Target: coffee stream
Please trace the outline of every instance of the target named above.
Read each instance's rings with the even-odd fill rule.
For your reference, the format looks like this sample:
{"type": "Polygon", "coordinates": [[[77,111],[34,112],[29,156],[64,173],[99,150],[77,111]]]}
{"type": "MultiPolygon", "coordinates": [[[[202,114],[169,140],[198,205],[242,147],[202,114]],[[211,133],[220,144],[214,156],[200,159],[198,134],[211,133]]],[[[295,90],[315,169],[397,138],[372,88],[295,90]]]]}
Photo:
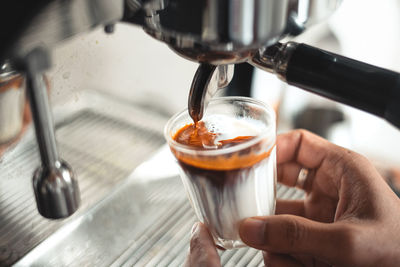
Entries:
{"type": "MultiPolygon", "coordinates": [[[[211,132],[206,128],[205,123],[201,120],[204,114],[209,100],[215,93],[218,88],[219,84],[211,81],[217,67],[213,65],[202,63],[196,72],[195,76],[191,85],[191,89],[189,94],[188,107],[189,114],[195,123],[193,123],[185,126],[179,130],[178,130],[173,139],[179,143],[190,146],[196,149],[219,149],[235,145],[249,140],[253,138],[253,136],[241,136],[231,139],[216,141],[216,139],[220,134],[211,132]]],[[[228,75],[228,69],[226,69],[225,78],[224,80],[229,80],[228,75]]]]}

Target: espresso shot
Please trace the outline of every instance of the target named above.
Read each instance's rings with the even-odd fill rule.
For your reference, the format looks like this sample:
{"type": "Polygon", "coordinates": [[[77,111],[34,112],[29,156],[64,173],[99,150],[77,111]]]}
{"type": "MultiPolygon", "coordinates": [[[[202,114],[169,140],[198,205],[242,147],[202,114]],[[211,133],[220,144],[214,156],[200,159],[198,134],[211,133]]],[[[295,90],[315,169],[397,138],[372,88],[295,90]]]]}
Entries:
{"type": "Polygon", "coordinates": [[[165,134],[171,149],[181,169],[181,177],[191,203],[199,220],[207,225],[217,245],[227,249],[243,247],[238,231],[241,220],[254,216],[262,216],[274,214],[275,208],[276,162],[275,138],[275,115],[272,109],[263,103],[248,98],[238,97],[226,97],[212,100],[209,105],[202,120],[196,123],[192,122],[186,110],[172,118],[166,126],[165,134]]]}

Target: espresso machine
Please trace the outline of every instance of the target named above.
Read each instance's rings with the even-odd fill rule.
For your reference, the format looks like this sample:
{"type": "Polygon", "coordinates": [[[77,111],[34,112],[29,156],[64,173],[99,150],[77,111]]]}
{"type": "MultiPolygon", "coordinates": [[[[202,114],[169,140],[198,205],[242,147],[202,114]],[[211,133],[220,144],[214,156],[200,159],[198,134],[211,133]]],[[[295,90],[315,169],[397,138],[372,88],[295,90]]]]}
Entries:
{"type": "MultiPolygon", "coordinates": [[[[43,217],[55,219],[68,217],[78,209],[80,202],[79,188],[71,166],[60,158],[56,144],[53,119],[48,101],[47,87],[43,74],[51,65],[51,49],[68,38],[97,27],[104,27],[106,34],[113,34],[115,23],[124,23],[143,28],[144,32],[169,46],[179,56],[200,63],[200,69],[209,66],[208,71],[219,71],[225,86],[232,76],[232,68],[227,66],[247,62],[256,67],[274,74],[287,83],[314,93],[354,107],[384,118],[397,127],[400,127],[400,74],[338,55],[304,44],[289,41],[291,37],[301,34],[311,26],[329,17],[340,6],[341,0],[73,0],[69,1],[57,0],[44,0],[32,1],[22,0],[20,1],[6,1],[1,8],[8,11],[0,17],[0,35],[3,39],[0,43],[0,60],[15,71],[23,74],[26,78],[27,94],[30,104],[42,164],[34,174],[33,183],[38,210],[43,217]]],[[[200,106],[207,92],[199,89],[194,94],[200,106]]]]}

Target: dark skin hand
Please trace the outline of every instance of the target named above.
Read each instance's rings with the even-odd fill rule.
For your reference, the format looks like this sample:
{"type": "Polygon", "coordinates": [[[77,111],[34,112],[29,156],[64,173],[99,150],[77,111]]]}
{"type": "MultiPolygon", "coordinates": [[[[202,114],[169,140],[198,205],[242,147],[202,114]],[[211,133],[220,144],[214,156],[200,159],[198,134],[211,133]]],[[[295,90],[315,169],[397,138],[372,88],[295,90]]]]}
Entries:
{"type": "Polygon", "coordinates": [[[188,256],[184,264],[185,267],[194,266],[221,266],[219,256],[217,252],[215,247],[214,242],[207,228],[201,223],[196,223],[193,227],[191,233],[190,251],[188,256]]]}
{"type": "MultiPolygon", "coordinates": [[[[400,201],[369,161],[361,155],[333,144],[304,130],[299,130],[278,136],[277,144],[278,181],[288,186],[295,186],[301,167],[310,169],[304,188],[307,194],[304,200],[277,200],[277,215],[244,219],[239,228],[241,238],[247,245],[264,251],[265,264],[270,267],[281,266],[350,266],[354,267],[383,266],[399,266],[400,260],[400,201]]],[[[205,226],[201,225],[196,228],[203,234],[192,235],[191,251],[188,257],[189,266],[220,266],[218,254],[210,251],[216,249],[205,226]],[[207,250],[208,262],[199,262],[195,259],[203,259],[198,255],[207,250]]]]}

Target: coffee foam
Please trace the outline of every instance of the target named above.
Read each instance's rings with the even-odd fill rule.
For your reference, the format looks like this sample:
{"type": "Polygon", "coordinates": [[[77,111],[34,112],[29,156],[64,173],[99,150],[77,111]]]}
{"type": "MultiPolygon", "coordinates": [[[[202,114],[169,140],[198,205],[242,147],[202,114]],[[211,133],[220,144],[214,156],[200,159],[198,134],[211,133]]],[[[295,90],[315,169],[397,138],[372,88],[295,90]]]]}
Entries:
{"type": "Polygon", "coordinates": [[[239,136],[259,136],[262,132],[267,130],[267,127],[261,122],[257,120],[250,118],[246,117],[242,118],[235,118],[225,115],[211,115],[204,119],[205,126],[210,132],[218,134],[218,136],[215,141],[216,142],[223,140],[233,139],[239,136]]]}

